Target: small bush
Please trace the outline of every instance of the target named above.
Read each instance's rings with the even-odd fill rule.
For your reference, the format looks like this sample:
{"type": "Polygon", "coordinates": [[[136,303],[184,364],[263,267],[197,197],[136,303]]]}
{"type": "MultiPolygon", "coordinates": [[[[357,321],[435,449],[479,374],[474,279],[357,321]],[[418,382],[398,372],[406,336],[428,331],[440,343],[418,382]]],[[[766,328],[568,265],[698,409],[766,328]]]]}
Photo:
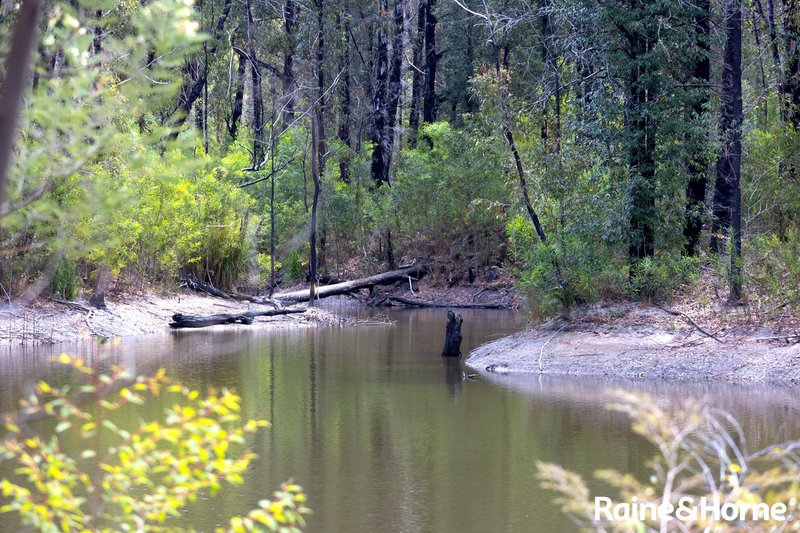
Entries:
{"type": "Polygon", "coordinates": [[[630,280],[630,290],[634,296],[648,302],[668,302],[673,298],[676,290],[684,284],[696,281],[699,276],[699,260],[694,257],[683,257],[661,256],[661,257],[645,257],[632,266],[630,280]]]}
{"type": "Polygon", "coordinates": [[[549,316],[579,304],[624,294],[627,286],[624,264],[616,258],[609,248],[602,244],[586,242],[575,236],[561,236],[544,244],[537,239],[530,221],[516,216],[507,226],[510,254],[517,265],[519,284],[528,297],[534,316],[549,316]]]}
{"type": "MultiPolygon", "coordinates": [[[[0,454],[17,465],[15,478],[0,480],[0,490],[6,501],[0,512],[18,514],[23,525],[45,532],[72,531],[181,531],[171,521],[202,494],[214,495],[227,484],[240,485],[254,455],[246,448],[246,437],[268,424],[262,420],[241,421],[239,397],[229,391],[211,392],[205,397],[168,378],[162,369],[152,376],[133,379],[122,367],[114,366],[109,373],[101,373],[64,354],[58,359],[77,374],[77,386],[57,388],[45,382],[39,382],[32,397],[21,402],[22,417],[7,416],[5,425],[8,435],[0,444],[0,454]],[[130,427],[117,427],[111,414],[158,398],[169,406],[163,420],[142,421],[130,427]],[[56,434],[52,437],[43,436],[19,422],[30,417],[48,419],[56,434]]],[[[287,482],[272,500],[266,499],[245,517],[233,517],[226,531],[296,531],[304,525],[305,497],[299,486],[287,482]]]]}
{"type": "Polygon", "coordinates": [[[53,295],[66,300],[72,300],[77,296],[78,286],[78,279],[75,261],[62,257],[57,262],[52,275],[50,283],[50,290],[53,295]]]}
{"type": "Polygon", "coordinates": [[[793,307],[797,306],[800,299],[800,230],[791,230],[787,232],[785,240],[781,240],[778,236],[756,237],[748,241],[745,252],[748,258],[747,265],[747,275],[749,290],[758,301],[762,301],[768,305],[773,306],[787,302],[793,307]]]}

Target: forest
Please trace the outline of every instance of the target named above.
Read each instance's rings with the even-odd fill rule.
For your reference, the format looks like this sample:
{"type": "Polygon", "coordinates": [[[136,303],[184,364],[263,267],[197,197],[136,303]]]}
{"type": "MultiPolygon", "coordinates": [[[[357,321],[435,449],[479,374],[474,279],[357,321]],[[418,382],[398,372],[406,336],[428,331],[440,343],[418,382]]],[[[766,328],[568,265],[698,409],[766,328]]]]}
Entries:
{"type": "Polygon", "coordinates": [[[2,0],[0,9],[0,372],[5,377],[0,392],[0,529],[48,531],[572,531],[789,531],[800,511],[800,411],[796,389],[800,376],[800,0],[2,0]],[[690,498],[708,498],[734,515],[685,519],[660,512],[690,498]],[[607,505],[650,504],[653,517],[599,516],[595,489],[607,505]],[[759,505],[769,516],[746,515],[759,505]]]}
{"type": "Polygon", "coordinates": [[[797,129],[800,122],[800,6],[794,0],[712,1],[460,0],[312,0],[160,0],[149,2],[67,2],[24,0],[19,7],[5,3],[0,21],[5,58],[3,172],[0,187],[0,281],[5,299],[28,301],[43,293],[63,297],[169,288],[190,276],[225,290],[270,292],[282,282],[357,277],[412,263],[423,264],[435,282],[452,285],[498,266],[513,275],[536,312],[543,315],[604,298],[669,299],[678,286],[704,275],[720,281],[719,299],[760,309],[796,303],[800,263],[798,224],[797,129]],[[26,55],[12,39],[15,30],[35,36],[26,55]],[[17,135],[8,129],[20,109],[17,135]]]}

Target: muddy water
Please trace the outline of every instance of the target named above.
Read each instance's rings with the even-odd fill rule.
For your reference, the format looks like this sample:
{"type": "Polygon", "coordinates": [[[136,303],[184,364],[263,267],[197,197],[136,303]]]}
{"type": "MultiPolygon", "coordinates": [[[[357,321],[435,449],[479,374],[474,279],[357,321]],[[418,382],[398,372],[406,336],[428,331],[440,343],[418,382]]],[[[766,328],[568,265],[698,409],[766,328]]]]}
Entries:
{"type": "MultiPolygon", "coordinates": [[[[244,513],[291,475],[305,487],[313,513],[308,519],[308,530],[320,532],[547,532],[577,530],[548,503],[551,495],[538,489],[534,465],[537,460],[556,462],[586,475],[601,467],[640,472],[650,447],[629,433],[627,420],[604,409],[602,391],[610,386],[641,389],[657,396],[707,395],[740,418],[752,447],[779,439],[800,438],[799,394],[795,389],[722,385],[630,383],[596,379],[542,379],[537,376],[478,376],[474,381],[462,379],[471,370],[440,358],[446,314],[443,310],[390,311],[395,326],[266,331],[249,328],[187,331],[130,340],[114,347],[75,345],[62,348],[93,358],[120,359],[143,373],[162,367],[194,388],[235,388],[243,398],[244,415],[269,419],[273,426],[259,435],[253,444],[260,457],[253,464],[244,486],[230,488],[187,509],[182,523],[209,532],[234,513],[244,513]]],[[[0,353],[0,409],[6,412],[37,379],[62,380],[63,374],[48,359],[58,347],[0,353]]],[[[523,318],[509,311],[466,311],[463,330],[465,350],[523,327],[523,318]]],[[[12,522],[0,516],[0,530],[13,530],[12,522]]],[[[159,407],[139,413],[144,416],[159,416],[159,407]]]]}

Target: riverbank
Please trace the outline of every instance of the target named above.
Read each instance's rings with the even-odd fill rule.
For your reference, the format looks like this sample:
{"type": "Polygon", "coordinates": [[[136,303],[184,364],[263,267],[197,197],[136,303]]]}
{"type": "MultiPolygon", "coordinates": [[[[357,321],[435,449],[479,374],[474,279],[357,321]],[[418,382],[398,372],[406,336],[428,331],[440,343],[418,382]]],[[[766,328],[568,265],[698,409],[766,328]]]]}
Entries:
{"type": "MultiPolygon", "coordinates": [[[[98,337],[104,338],[131,337],[167,331],[173,314],[178,312],[186,314],[205,315],[266,310],[273,307],[252,304],[195,293],[181,291],[173,294],[119,295],[106,298],[107,309],[96,309],[83,302],[64,302],[42,299],[27,307],[0,307],[0,345],[54,344],[98,337]]],[[[265,328],[307,327],[335,322],[336,316],[328,311],[315,308],[304,313],[271,317],[256,317],[252,325],[219,325],[212,328],[242,327],[247,328],[265,328]]]]}
{"type": "Polygon", "coordinates": [[[729,315],[696,319],[677,306],[669,309],[637,303],[590,306],[573,313],[569,318],[558,318],[511,336],[485,344],[472,352],[465,363],[481,372],[583,376],[603,376],[619,378],[694,381],[712,381],[800,384],[800,347],[796,319],[788,317],[779,323],[756,323],[746,317],[741,310],[729,309],[729,315]]]}

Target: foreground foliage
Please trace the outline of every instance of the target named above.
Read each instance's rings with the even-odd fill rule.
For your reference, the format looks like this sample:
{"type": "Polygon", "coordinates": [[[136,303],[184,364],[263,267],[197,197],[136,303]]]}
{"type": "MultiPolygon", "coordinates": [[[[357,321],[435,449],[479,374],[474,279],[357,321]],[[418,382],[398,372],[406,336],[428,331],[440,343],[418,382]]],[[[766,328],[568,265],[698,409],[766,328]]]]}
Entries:
{"type": "MultiPolygon", "coordinates": [[[[696,501],[705,496],[709,502],[717,499],[723,504],[731,503],[741,509],[758,504],[786,504],[786,516],[797,516],[800,503],[800,458],[797,454],[800,443],[796,441],[773,446],[753,452],[749,451],[739,425],[731,415],[713,407],[704,401],[689,399],[671,409],[660,406],[648,396],[619,390],[612,393],[612,402],[609,409],[625,413],[631,418],[633,431],[655,446],[656,454],[646,464],[651,473],[649,479],[642,481],[627,473],[610,470],[597,471],[595,477],[614,489],[618,496],[612,499],[614,504],[635,502],[659,505],[669,502],[677,508],[681,499],[688,496],[696,501]]],[[[653,520],[650,514],[642,520],[635,518],[611,522],[595,519],[595,503],[585,482],[579,475],[554,464],[539,462],[537,466],[541,486],[559,493],[553,502],[578,524],[589,531],[647,532],[664,531],[796,531],[798,526],[792,521],[727,522],[723,520],[704,520],[701,514],[697,520],[677,520],[676,516],[653,520]]]]}
{"type": "MultiPolygon", "coordinates": [[[[202,494],[215,494],[227,485],[241,485],[243,476],[255,455],[247,449],[246,438],[268,424],[265,420],[241,420],[239,397],[227,390],[209,392],[206,397],[168,378],[162,368],[153,376],[132,378],[120,365],[105,373],[88,366],[83,360],[61,355],[58,361],[72,368],[76,378],[73,384],[57,388],[43,381],[36,386],[35,393],[21,403],[21,413],[17,418],[7,417],[5,424],[10,436],[0,444],[0,454],[16,465],[15,476],[0,481],[0,487],[7,502],[0,511],[18,514],[23,524],[45,532],[74,531],[143,531],[182,530],[173,523],[175,518],[202,494]],[[163,420],[141,421],[131,428],[114,424],[113,415],[147,402],[160,402],[167,406],[163,420]],[[40,424],[56,433],[47,439],[31,427],[40,424]]],[[[245,516],[231,518],[227,531],[296,531],[304,525],[305,496],[299,486],[287,481],[272,498],[259,501],[259,507],[245,516]]]]}

